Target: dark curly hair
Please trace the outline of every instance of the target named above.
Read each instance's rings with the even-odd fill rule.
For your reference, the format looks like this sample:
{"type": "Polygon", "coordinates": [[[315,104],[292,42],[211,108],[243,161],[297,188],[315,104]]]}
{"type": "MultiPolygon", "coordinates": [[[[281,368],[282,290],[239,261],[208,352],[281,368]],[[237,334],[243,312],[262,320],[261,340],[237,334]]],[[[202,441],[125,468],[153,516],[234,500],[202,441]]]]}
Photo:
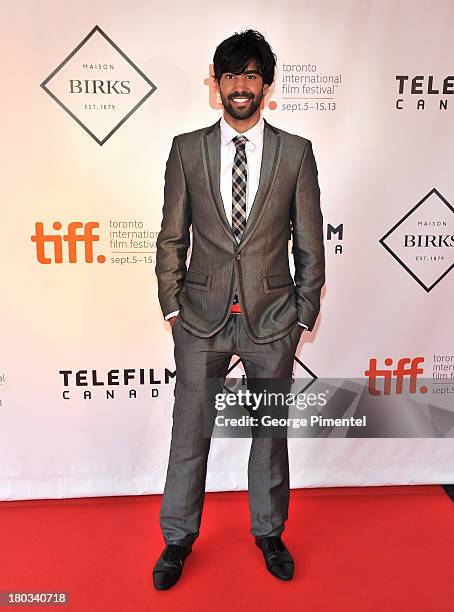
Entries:
{"type": "Polygon", "coordinates": [[[235,74],[241,74],[246,68],[251,59],[256,59],[257,69],[262,77],[264,83],[269,85],[273,82],[276,63],[277,59],[270,46],[262,34],[254,30],[249,29],[239,33],[235,32],[232,36],[220,43],[215,50],[213,61],[214,65],[214,76],[218,83],[223,73],[228,72],[235,74]]]}

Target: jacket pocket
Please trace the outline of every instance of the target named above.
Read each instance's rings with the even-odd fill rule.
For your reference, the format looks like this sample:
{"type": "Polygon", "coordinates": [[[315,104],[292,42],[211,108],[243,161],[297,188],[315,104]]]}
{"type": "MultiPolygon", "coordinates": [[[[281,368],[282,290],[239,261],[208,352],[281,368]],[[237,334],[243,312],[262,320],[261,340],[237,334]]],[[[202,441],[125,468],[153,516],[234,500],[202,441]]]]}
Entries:
{"type": "Polygon", "coordinates": [[[186,273],[184,281],[184,285],[193,289],[198,289],[204,291],[209,290],[211,282],[212,275],[210,274],[201,273],[190,270],[189,269],[186,273]]]}
{"type": "Polygon", "coordinates": [[[264,293],[273,293],[287,291],[294,288],[294,282],[292,276],[288,272],[270,275],[263,278],[264,288],[264,293]]]}

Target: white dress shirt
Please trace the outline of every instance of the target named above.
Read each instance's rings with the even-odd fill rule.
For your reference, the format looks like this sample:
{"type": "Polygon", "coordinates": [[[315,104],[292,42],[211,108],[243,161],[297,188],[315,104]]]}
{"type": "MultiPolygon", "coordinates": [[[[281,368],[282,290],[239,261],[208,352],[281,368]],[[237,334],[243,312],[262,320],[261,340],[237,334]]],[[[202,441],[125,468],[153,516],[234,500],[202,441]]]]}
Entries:
{"type": "MultiPolygon", "coordinates": [[[[232,171],[236,148],[232,140],[235,136],[240,135],[245,136],[248,140],[245,147],[247,166],[246,211],[246,219],[248,218],[258,187],[262,160],[263,146],[264,121],[261,115],[259,121],[247,131],[240,133],[230,126],[223,117],[221,117],[220,124],[221,154],[220,159],[220,191],[227,219],[230,225],[232,224],[232,171]]],[[[178,310],[165,315],[166,320],[179,314],[178,310]]],[[[299,322],[299,324],[307,329],[307,326],[299,322]]]]}
{"type": "Polygon", "coordinates": [[[258,187],[262,159],[264,123],[263,117],[250,129],[240,134],[225,121],[223,116],[220,121],[221,153],[220,189],[225,211],[229,224],[232,225],[232,171],[236,148],[233,142],[233,138],[238,135],[245,136],[248,140],[245,145],[247,164],[246,201],[246,219],[248,218],[258,187]]]}

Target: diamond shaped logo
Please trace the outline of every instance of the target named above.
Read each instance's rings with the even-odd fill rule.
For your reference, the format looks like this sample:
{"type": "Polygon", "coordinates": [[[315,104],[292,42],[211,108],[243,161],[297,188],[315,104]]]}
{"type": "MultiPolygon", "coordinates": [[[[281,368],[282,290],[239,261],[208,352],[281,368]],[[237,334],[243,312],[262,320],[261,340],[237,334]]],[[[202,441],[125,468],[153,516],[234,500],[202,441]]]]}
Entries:
{"type": "MultiPolygon", "coordinates": [[[[294,381],[291,392],[296,396],[306,392],[314,383],[318,378],[295,354],[293,369],[293,375],[292,377],[294,381]]],[[[231,363],[227,372],[227,377],[224,384],[224,392],[237,392],[239,388],[246,388],[246,374],[241,359],[237,358],[231,363]]]]}
{"type": "Polygon", "coordinates": [[[434,188],[425,196],[397,223],[380,239],[380,243],[417,282],[426,292],[430,292],[449,272],[454,266],[454,209],[448,201],[434,188]]]}
{"type": "Polygon", "coordinates": [[[292,392],[293,392],[295,396],[306,392],[314,383],[318,378],[315,373],[310,370],[308,366],[303,363],[299,358],[295,356],[294,358],[293,377],[295,383],[292,388],[292,392]],[[298,388],[295,388],[297,384],[298,388]]]}
{"type": "Polygon", "coordinates": [[[99,145],[103,145],[147,99],[156,90],[156,86],[99,27],[95,26],[81,42],[40,85],[99,145]]]}

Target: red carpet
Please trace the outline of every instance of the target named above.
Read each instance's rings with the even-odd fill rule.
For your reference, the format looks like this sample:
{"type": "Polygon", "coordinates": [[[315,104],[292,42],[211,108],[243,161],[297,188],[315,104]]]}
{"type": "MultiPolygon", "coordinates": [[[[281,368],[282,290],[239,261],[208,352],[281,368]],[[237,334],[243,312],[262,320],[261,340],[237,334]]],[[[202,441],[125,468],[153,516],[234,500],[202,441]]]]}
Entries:
{"type": "MultiPolygon", "coordinates": [[[[207,493],[201,535],[186,563],[181,581],[171,591],[155,592],[151,580],[152,568],[163,547],[158,520],[160,496],[0,502],[0,591],[67,591],[72,599],[69,606],[51,608],[77,612],[130,612],[202,610],[209,607],[216,611],[250,609],[257,612],[290,608],[317,612],[452,611],[454,607],[454,505],[440,486],[395,486],[391,487],[344,488],[294,490],[284,539],[294,556],[296,565],[294,580],[288,583],[277,580],[266,571],[262,556],[249,533],[249,518],[246,493],[207,493]]],[[[26,610],[44,610],[43,606],[27,606],[26,610]]]]}

